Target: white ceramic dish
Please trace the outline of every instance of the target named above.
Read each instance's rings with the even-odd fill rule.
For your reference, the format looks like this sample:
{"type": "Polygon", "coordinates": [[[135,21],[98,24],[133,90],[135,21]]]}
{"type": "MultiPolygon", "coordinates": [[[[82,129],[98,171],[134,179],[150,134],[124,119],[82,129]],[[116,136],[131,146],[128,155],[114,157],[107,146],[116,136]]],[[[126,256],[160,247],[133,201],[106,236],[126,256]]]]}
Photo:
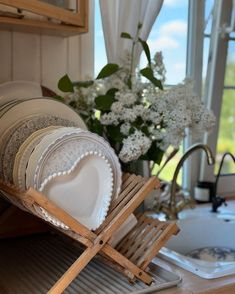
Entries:
{"type": "Polygon", "coordinates": [[[113,170],[114,186],[113,198],[117,197],[120,191],[122,176],[120,164],[114,151],[104,139],[95,134],[74,128],[71,128],[70,131],[58,135],[54,137],[54,142],[51,138],[50,144],[47,143],[46,138],[37,146],[31,156],[26,173],[26,183],[27,187],[32,186],[37,189],[38,189],[43,181],[55,172],[62,172],[65,170],[69,170],[78,157],[79,157],[86,152],[96,150],[102,153],[109,161],[113,170]],[[33,174],[35,175],[33,181],[32,178],[33,174]]]}
{"type": "Polygon", "coordinates": [[[7,181],[12,181],[12,174],[14,158],[18,148],[29,135],[40,128],[44,128],[50,125],[61,125],[81,127],[81,128],[86,129],[86,127],[83,121],[80,117],[73,109],[62,103],[56,100],[42,97],[43,98],[36,98],[18,102],[12,106],[4,113],[0,119],[0,159],[1,163],[0,168],[0,175],[7,181]],[[40,121],[35,122],[38,118],[40,121]],[[3,171],[7,174],[5,176],[3,171]],[[8,165],[12,162],[11,166],[8,165]],[[6,148],[7,144],[9,148],[6,148]],[[5,161],[5,167],[3,166],[5,161]]]}
{"type": "MultiPolygon", "coordinates": [[[[17,100],[13,100],[11,101],[10,101],[0,106],[0,117],[10,108],[15,104],[19,103],[18,102],[17,100]]],[[[1,100],[1,96],[0,98],[1,100]]]]}
{"type": "MultiPolygon", "coordinates": [[[[39,190],[45,194],[47,198],[60,207],[88,228],[94,230],[99,227],[106,217],[111,199],[113,186],[113,176],[111,167],[107,159],[100,153],[91,151],[84,154],[76,161],[70,170],[60,173],[55,173],[43,182],[39,190]]],[[[49,215],[45,218],[48,219],[49,215]]]]}
{"type": "Polygon", "coordinates": [[[34,82],[26,81],[11,81],[4,83],[0,84],[0,106],[3,105],[8,102],[15,99],[18,100],[22,100],[30,98],[38,97],[42,96],[42,90],[40,84],[34,82]]]}
{"type": "Polygon", "coordinates": [[[81,118],[73,109],[61,102],[57,100],[45,97],[38,97],[40,98],[28,99],[30,100],[21,101],[15,105],[14,105],[1,117],[0,124],[0,136],[10,127],[17,122],[27,118],[28,117],[32,117],[39,114],[50,115],[57,117],[63,118],[75,123],[76,127],[79,127],[86,130],[87,128],[84,122],[81,118]]]}
{"type": "MultiPolygon", "coordinates": [[[[67,158],[67,152],[63,151],[64,154],[60,154],[60,158],[56,164],[62,163],[62,168],[59,170],[55,168],[52,171],[49,175],[39,182],[38,181],[38,185],[35,185],[34,181],[35,173],[37,169],[37,166],[41,164],[39,161],[42,156],[45,156],[46,153],[50,151],[53,152],[52,146],[55,141],[62,137],[66,134],[71,132],[74,131],[74,128],[63,127],[58,129],[52,133],[48,134],[45,135],[42,139],[35,147],[28,160],[26,171],[26,183],[25,181],[26,188],[33,187],[39,189],[39,188],[44,180],[53,174],[57,172],[62,172],[70,169],[74,162],[67,167],[63,157],[66,156],[67,158]]],[[[79,132],[80,129],[75,128],[79,132]]]]}
{"type": "Polygon", "coordinates": [[[6,132],[3,134],[4,141],[2,144],[0,151],[1,161],[3,169],[3,178],[8,182],[12,182],[13,178],[12,177],[13,166],[16,155],[20,147],[27,138],[34,132],[49,126],[72,126],[74,125],[73,121],[72,123],[67,119],[62,118],[48,115],[38,115],[33,117],[16,124],[6,132]]]}
{"type": "Polygon", "coordinates": [[[39,130],[30,135],[24,142],[20,147],[15,157],[13,171],[13,183],[21,189],[26,189],[25,181],[26,177],[26,169],[28,162],[30,156],[35,147],[41,140],[45,135],[51,133],[56,129],[61,128],[57,126],[49,126],[49,127],[42,129],[39,130]]]}

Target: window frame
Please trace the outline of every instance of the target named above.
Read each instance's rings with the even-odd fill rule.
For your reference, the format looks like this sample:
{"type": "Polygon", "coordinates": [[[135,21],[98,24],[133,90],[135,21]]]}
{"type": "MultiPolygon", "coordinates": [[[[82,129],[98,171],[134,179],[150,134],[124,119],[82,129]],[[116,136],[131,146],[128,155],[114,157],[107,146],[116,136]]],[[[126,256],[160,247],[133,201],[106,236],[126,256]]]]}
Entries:
{"type": "MultiPolygon", "coordinates": [[[[225,73],[228,49],[228,41],[229,43],[228,33],[222,28],[229,25],[231,21],[232,10],[233,6],[232,0],[223,1],[215,0],[214,5],[212,29],[211,33],[208,65],[207,70],[206,82],[204,100],[208,107],[212,109],[217,119],[214,129],[211,133],[204,136],[203,142],[209,145],[214,155],[216,154],[219,131],[219,125],[222,106],[225,73]]],[[[235,175],[221,175],[219,180],[218,191],[220,195],[226,196],[235,195],[235,175]]],[[[201,164],[199,180],[213,182],[215,181],[214,166],[208,166],[205,155],[203,154],[200,161],[201,164]]]]}

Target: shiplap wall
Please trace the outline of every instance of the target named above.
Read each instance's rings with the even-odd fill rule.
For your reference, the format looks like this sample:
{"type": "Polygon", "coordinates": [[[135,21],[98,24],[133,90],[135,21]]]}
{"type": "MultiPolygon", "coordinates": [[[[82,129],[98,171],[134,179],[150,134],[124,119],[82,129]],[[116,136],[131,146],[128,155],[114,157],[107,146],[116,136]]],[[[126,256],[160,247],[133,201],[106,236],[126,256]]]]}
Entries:
{"type": "Polygon", "coordinates": [[[66,38],[60,37],[16,32],[4,31],[0,31],[0,83],[15,80],[25,80],[37,82],[53,90],[57,90],[57,80],[67,72],[73,80],[83,79],[93,74],[93,47],[94,49],[93,40],[93,10],[92,3],[90,3],[89,28],[89,33],[81,35],[66,38]]]}

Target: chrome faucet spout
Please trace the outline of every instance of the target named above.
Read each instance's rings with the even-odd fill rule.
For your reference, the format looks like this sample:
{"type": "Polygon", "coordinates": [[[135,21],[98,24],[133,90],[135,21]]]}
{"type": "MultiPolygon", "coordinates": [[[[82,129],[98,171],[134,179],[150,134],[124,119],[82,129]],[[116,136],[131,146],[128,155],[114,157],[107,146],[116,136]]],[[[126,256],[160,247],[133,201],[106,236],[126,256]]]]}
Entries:
{"type": "Polygon", "coordinates": [[[203,144],[199,143],[192,146],[187,150],[181,158],[175,170],[172,180],[170,196],[170,203],[169,203],[171,212],[172,211],[174,211],[175,219],[176,217],[177,219],[179,210],[182,210],[182,204],[180,207],[181,209],[177,208],[176,197],[177,178],[180,170],[183,165],[185,161],[194,151],[199,150],[204,150],[205,154],[206,153],[208,165],[213,165],[215,162],[215,160],[211,150],[208,145],[203,144]]]}

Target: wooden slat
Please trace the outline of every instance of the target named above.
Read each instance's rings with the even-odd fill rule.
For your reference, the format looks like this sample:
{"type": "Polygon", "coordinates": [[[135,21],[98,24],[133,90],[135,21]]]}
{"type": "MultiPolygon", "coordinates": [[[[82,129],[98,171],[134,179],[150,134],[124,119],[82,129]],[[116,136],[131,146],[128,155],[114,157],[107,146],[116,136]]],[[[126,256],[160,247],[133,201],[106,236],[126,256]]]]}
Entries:
{"type": "Polygon", "coordinates": [[[135,244],[135,250],[131,250],[129,254],[130,254],[130,261],[131,259],[134,263],[135,262],[141,257],[143,257],[143,254],[150,245],[151,244],[158,240],[162,232],[161,229],[163,229],[164,225],[165,224],[161,224],[160,227],[160,229],[158,231],[154,230],[154,223],[150,224],[147,231],[144,235],[141,243],[139,238],[139,242],[135,242],[138,244],[135,244]]]}
{"type": "Polygon", "coordinates": [[[179,231],[179,229],[176,224],[169,224],[169,226],[164,230],[163,234],[161,234],[160,238],[158,238],[157,242],[155,242],[154,246],[153,246],[146,251],[145,255],[146,257],[144,262],[141,266],[142,269],[148,268],[147,267],[153,258],[157,253],[166,243],[172,235],[178,233],[179,231]]]}
{"type": "Polygon", "coordinates": [[[143,214],[138,220],[138,222],[134,228],[128,234],[118,245],[116,249],[134,263],[142,269],[145,269],[149,263],[159,250],[166,242],[169,239],[171,235],[178,232],[178,227],[173,223],[162,222],[152,218],[147,217],[143,214]]]}
{"type": "Polygon", "coordinates": [[[122,266],[123,268],[128,270],[135,275],[135,277],[141,280],[147,284],[151,284],[152,280],[151,276],[138,267],[129,260],[124,256],[110,246],[106,245],[107,246],[104,246],[102,251],[110,257],[116,262],[122,266]]]}
{"type": "Polygon", "coordinates": [[[136,185],[138,183],[144,183],[143,178],[139,177],[141,176],[136,177],[135,175],[132,175],[123,183],[121,192],[118,197],[118,198],[113,201],[110,206],[110,209],[108,210],[112,211],[127,195],[136,185]]]}
{"type": "Polygon", "coordinates": [[[123,208],[110,222],[103,230],[103,231],[99,234],[100,238],[104,238],[111,237],[112,234],[119,228],[121,224],[123,224],[128,217],[142,202],[146,197],[151,190],[152,192],[152,190],[156,184],[157,180],[156,177],[151,177],[147,182],[134,196],[123,208]]]}
{"type": "Polygon", "coordinates": [[[29,188],[24,197],[24,201],[30,203],[32,200],[51,214],[58,219],[68,226],[71,230],[87,238],[91,241],[96,237],[96,235],[90,231],[90,230],[68,214],[62,209],[50,201],[41,193],[40,193],[32,188],[29,188]]]}
{"type": "MultiPolygon", "coordinates": [[[[115,218],[118,214],[127,204],[133,197],[143,186],[143,184],[136,181],[136,184],[132,190],[128,193],[124,193],[125,197],[122,200],[108,215],[102,224],[102,225],[95,231],[97,235],[98,234],[109,224],[111,220],[115,218]]],[[[122,198],[121,194],[120,197],[122,198]]]]}

